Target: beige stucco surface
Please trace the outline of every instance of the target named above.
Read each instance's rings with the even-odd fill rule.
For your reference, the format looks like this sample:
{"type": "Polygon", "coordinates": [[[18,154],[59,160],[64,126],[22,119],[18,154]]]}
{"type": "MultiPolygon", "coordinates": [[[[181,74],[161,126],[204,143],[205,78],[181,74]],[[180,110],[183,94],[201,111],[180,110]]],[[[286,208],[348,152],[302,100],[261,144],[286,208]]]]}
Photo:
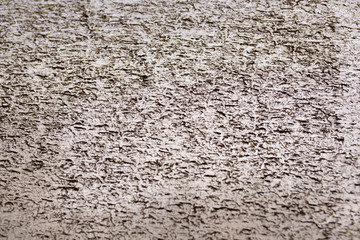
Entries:
{"type": "Polygon", "coordinates": [[[132,1],[110,0],[66,1],[4,1],[0,2],[0,239],[360,239],[360,39],[360,1],[282,1],[132,1]]]}

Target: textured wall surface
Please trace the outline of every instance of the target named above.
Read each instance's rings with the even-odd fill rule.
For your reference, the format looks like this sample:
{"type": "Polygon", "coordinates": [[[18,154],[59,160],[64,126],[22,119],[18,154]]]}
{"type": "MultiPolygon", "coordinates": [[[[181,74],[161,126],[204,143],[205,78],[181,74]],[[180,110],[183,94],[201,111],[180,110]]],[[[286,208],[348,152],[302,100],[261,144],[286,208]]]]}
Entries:
{"type": "Polygon", "coordinates": [[[360,0],[322,1],[311,0],[173,1],[93,0],[40,1],[1,0],[0,8],[0,239],[360,239],[360,0]]]}

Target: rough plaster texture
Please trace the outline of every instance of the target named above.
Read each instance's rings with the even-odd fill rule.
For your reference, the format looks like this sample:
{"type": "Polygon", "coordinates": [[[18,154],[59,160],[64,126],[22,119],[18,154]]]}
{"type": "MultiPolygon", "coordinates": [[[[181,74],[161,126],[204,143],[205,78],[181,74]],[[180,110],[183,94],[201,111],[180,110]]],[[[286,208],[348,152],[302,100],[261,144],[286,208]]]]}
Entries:
{"type": "Polygon", "coordinates": [[[5,239],[360,239],[360,11],[359,0],[325,1],[286,0],[198,1],[132,1],[128,0],[48,1],[1,0],[0,8],[0,238],[5,239]]]}

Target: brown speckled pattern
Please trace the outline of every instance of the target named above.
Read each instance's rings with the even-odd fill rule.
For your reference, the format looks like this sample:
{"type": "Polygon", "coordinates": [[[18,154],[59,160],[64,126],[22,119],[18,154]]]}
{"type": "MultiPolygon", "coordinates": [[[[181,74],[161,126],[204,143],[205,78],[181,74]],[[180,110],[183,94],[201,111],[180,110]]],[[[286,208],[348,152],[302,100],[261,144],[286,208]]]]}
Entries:
{"type": "Polygon", "coordinates": [[[179,1],[91,0],[38,1],[2,0],[0,4],[0,239],[309,239],[360,239],[360,0],[326,1],[305,0],[179,1]]]}

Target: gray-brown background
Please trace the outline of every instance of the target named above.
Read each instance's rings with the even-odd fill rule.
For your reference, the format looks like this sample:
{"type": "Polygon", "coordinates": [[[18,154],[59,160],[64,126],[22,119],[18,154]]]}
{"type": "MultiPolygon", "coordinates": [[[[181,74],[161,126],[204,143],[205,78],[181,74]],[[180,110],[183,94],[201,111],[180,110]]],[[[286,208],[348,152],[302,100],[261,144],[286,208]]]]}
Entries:
{"type": "Polygon", "coordinates": [[[360,77],[360,1],[251,0],[245,1],[132,1],[128,0],[38,1],[2,0],[0,8],[0,238],[8,239],[360,239],[360,105],[359,101],[360,77]]]}

